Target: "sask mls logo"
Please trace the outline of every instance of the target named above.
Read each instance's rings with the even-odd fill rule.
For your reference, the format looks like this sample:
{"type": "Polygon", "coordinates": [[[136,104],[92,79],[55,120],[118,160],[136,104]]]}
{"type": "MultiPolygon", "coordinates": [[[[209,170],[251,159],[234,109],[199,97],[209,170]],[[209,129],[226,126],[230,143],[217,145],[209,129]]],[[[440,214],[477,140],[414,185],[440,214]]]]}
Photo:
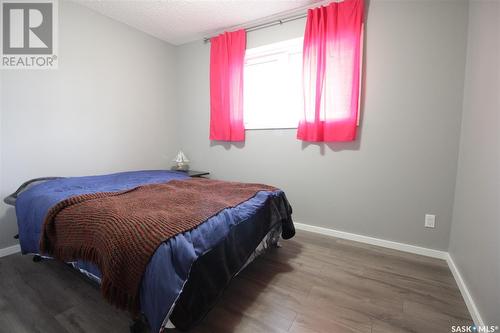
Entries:
{"type": "Polygon", "coordinates": [[[6,69],[10,68],[17,69],[44,69],[57,68],[57,0],[0,0],[1,8],[1,35],[2,39],[1,43],[1,68],[6,69]]]}

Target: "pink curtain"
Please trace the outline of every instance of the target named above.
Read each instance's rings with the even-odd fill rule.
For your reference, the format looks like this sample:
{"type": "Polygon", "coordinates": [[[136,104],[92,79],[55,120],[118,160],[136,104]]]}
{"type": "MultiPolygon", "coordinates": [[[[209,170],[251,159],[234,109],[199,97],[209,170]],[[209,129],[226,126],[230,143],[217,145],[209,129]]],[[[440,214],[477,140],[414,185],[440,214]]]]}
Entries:
{"type": "Polygon", "coordinates": [[[243,80],[244,60],[246,44],[246,36],[245,29],[233,32],[227,32],[211,39],[210,66],[210,140],[231,141],[243,141],[245,138],[245,134],[243,118],[243,80]]]}
{"type": "Polygon", "coordinates": [[[363,30],[364,0],[345,0],[341,2],[335,2],[325,6],[309,10],[304,38],[303,57],[303,70],[305,111],[298,128],[297,138],[306,141],[320,142],[325,141],[355,141],[356,135],[360,96],[363,30]]]}

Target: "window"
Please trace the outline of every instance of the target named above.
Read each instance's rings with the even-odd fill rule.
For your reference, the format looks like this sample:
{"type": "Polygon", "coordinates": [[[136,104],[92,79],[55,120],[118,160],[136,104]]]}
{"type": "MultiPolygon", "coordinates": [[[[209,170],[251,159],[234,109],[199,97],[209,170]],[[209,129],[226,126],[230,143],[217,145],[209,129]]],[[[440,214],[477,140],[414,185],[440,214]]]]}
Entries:
{"type": "Polygon", "coordinates": [[[302,53],[303,37],[247,50],[245,56],[244,79],[244,121],[246,129],[297,128],[300,117],[304,111],[302,83],[302,53]]]}

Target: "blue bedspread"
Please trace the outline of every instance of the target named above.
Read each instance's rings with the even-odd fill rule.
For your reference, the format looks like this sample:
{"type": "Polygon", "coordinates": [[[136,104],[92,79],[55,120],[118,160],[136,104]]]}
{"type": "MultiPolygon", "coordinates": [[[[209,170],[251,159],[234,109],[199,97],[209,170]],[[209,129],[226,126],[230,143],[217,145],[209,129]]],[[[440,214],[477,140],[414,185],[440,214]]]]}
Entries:
{"type": "MultiPolygon", "coordinates": [[[[233,208],[226,209],[209,219],[198,227],[189,232],[175,236],[162,244],[156,251],[146,269],[141,285],[140,299],[142,311],[148,320],[153,332],[158,332],[164,321],[168,316],[188,277],[191,266],[197,258],[212,248],[228,234],[231,227],[243,222],[253,223],[252,218],[257,210],[262,207],[270,196],[281,195],[280,191],[275,192],[259,192],[255,197],[233,208]]],[[[21,248],[23,253],[39,253],[39,242],[44,219],[49,209],[59,202],[69,197],[82,194],[130,189],[144,184],[163,183],[175,179],[183,179],[188,177],[181,172],[165,171],[138,171],[120,173],[109,175],[67,178],[48,181],[34,186],[19,195],[16,202],[16,210],[21,248]]],[[[80,261],[77,266],[91,273],[99,278],[101,274],[95,266],[80,261]]]]}

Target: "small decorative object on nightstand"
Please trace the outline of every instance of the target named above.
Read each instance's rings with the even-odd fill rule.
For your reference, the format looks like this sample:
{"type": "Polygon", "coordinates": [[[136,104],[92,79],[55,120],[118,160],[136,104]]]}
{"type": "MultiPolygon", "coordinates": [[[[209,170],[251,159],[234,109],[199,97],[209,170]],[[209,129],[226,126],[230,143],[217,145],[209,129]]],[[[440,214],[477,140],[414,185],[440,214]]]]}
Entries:
{"type": "Polygon", "coordinates": [[[179,151],[176,157],[173,161],[175,162],[175,165],[171,168],[174,170],[181,171],[185,171],[189,170],[189,161],[186,156],[182,151],[179,151]]]}

